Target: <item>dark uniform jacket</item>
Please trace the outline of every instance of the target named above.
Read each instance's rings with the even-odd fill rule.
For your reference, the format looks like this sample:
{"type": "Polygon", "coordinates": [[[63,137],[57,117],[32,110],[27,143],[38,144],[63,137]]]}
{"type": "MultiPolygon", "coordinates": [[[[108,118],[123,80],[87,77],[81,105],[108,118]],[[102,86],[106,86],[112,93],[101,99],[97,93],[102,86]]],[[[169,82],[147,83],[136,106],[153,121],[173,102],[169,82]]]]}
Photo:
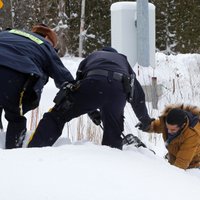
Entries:
{"type": "MultiPolygon", "coordinates": [[[[81,62],[79,66],[77,76],[79,80],[80,77],[80,79],[86,76],[89,71],[99,69],[106,70],[108,71],[121,73],[125,75],[130,76],[132,73],[135,76],[135,74],[128,62],[126,56],[122,54],[106,51],[98,51],[91,54],[85,59],[81,62]],[[80,73],[81,75],[78,74],[80,73]]],[[[141,86],[137,79],[135,78],[133,90],[134,90],[133,96],[133,100],[134,101],[130,102],[133,109],[138,119],[142,122],[147,121],[145,120],[150,120],[145,103],[145,95],[141,86]]]]}
{"type": "Polygon", "coordinates": [[[60,88],[63,82],[68,81],[74,81],[72,76],[62,63],[56,52],[49,42],[39,35],[31,32],[27,32],[15,30],[7,31],[0,32],[0,67],[6,67],[17,71],[22,73],[27,74],[27,77],[31,76],[34,80],[33,88],[28,88],[33,91],[28,91],[29,95],[32,95],[32,101],[28,101],[24,102],[23,106],[23,110],[27,111],[34,108],[38,106],[41,94],[43,87],[47,82],[49,77],[53,78],[57,87],[60,88]]]}
{"type": "Polygon", "coordinates": [[[163,138],[166,143],[166,147],[168,150],[168,159],[171,164],[183,169],[191,168],[200,167],[200,124],[199,120],[200,112],[199,108],[193,106],[171,105],[166,108],[163,113],[159,118],[152,122],[150,132],[154,131],[154,132],[163,134],[163,138]],[[180,132],[174,139],[170,140],[169,139],[165,123],[165,120],[167,115],[172,108],[180,108],[186,111],[186,112],[188,119],[186,124],[182,130],[180,132]]]}

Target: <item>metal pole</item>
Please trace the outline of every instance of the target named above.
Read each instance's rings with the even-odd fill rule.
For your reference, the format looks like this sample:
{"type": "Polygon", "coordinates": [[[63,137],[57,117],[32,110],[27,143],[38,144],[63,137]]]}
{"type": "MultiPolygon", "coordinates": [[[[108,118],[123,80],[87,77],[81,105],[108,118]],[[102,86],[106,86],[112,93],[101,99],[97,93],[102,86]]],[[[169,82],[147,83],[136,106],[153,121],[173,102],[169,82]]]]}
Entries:
{"type": "Polygon", "coordinates": [[[137,0],[137,56],[138,64],[144,67],[146,67],[150,66],[150,46],[149,30],[149,11],[148,4],[149,6],[148,0],[137,0]]]}

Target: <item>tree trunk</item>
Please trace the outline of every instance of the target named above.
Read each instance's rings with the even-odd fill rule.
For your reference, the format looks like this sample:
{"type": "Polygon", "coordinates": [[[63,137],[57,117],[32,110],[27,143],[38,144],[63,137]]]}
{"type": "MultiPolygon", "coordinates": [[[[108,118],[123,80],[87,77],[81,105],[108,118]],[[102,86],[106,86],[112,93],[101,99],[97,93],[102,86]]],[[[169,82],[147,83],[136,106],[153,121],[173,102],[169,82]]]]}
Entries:
{"type": "Polygon", "coordinates": [[[85,18],[85,0],[82,0],[81,9],[81,13],[80,28],[79,43],[79,57],[82,57],[83,45],[84,35],[83,31],[84,33],[85,18]]]}

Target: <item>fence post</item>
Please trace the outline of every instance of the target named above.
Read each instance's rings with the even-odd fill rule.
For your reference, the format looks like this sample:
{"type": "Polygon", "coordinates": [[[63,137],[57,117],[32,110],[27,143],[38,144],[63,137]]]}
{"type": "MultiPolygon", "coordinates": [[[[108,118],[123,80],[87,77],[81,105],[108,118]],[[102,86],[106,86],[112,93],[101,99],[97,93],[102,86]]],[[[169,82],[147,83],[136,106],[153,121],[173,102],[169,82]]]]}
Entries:
{"type": "Polygon", "coordinates": [[[152,77],[152,105],[153,109],[158,109],[158,104],[157,106],[158,102],[158,98],[157,85],[157,77],[152,77]]]}

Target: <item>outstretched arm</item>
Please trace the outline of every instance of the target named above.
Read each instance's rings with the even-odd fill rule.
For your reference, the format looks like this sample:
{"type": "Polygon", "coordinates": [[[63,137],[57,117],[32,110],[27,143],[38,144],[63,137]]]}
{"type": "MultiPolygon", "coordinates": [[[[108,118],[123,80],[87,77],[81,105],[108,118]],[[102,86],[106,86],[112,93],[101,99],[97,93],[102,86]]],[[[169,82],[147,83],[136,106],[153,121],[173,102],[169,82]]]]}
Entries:
{"type": "Polygon", "coordinates": [[[151,119],[148,114],[147,108],[145,102],[145,95],[141,85],[140,84],[136,78],[135,78],[134,82],[133,93],[133,98],[132,102],[130,102],[134,112],[139,121],[143,122],[148,121],[151,119]]]}

